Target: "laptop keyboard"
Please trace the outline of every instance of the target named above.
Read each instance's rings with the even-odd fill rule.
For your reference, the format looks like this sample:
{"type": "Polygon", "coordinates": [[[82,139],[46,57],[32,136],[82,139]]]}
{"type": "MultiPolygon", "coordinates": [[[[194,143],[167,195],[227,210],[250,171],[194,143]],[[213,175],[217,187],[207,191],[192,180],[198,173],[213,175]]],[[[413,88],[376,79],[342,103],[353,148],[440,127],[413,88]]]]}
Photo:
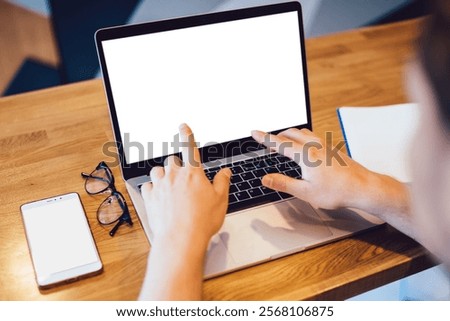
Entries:
{"type": "Polygon", "coordinates": [[[301,170],[298,164],[286,157],[278,154],[270,154],[231,164],[213,168],[209,168],[205,170],[206,175],[211,181],[217,172],[224,167],[229,167],[232,173],[229,195],[229,204],[227,213],[230,213],[260,205],[293,197],[289,194],[277,192],[262,185],[261,180],[266,174],[279,173],[295,178],[301,178],[301,170]]]}
{"type": "Polygon", "coordinates": [[[227,213],[231,213],[256,206],[278,201],[292,197],[292,195],[272,190],[262,185],[261,180],[266,174],[279,173],[286,175],[293,178],[302,178],[300,166],[289,158],[278,154],[271,154],[229,164],[205,169],[205,173],[208,179],[212,181],[219,170],[225,167],[229,167],[232,173],[229,194],[229,204],[227,213]]]}

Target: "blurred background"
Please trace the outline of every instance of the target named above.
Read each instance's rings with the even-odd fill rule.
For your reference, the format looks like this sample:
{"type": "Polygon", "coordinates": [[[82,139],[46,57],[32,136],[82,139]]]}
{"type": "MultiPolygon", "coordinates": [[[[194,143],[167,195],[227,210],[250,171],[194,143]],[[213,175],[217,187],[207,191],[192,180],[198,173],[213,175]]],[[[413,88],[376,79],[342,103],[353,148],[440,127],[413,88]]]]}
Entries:
{"type": "MultiPolygon", "coordinates": [[[[100,77],[98,61],[94,41],[94,32],[102,27],[151,21],[173,17],[226,10],[251,6],[285,2],[281,0],[96,0],[0,0],[0,97],[100,77]]],[[[305,33],[308,38],[360,27],[389,23],[422,16],[426,14],[423,2],[416,0],[300,0],[303,7],[305,33]]],[[[436,267],[353,298],[351,300],[450,300],[450,286],[443,275],[446,273],[442,267],[436,267]]]]}
{"type": "MultiPolygon", "coordinates": [[[[93,36],[95,31],[101,27],[150,21],[179,16],[234,9],[242,7],[285,2],[281,0],[107,0],[0,0],[0,40],[2,47],[0,54],[0,97],[53,86],[85,80],[100,76],[93,36]]],[[[306,37],[313,37],[358,27],[386,23],[421,16],[426,12],[419,1],[413,0],[300,0],[303,6],[305,31],[306,37]]]]}

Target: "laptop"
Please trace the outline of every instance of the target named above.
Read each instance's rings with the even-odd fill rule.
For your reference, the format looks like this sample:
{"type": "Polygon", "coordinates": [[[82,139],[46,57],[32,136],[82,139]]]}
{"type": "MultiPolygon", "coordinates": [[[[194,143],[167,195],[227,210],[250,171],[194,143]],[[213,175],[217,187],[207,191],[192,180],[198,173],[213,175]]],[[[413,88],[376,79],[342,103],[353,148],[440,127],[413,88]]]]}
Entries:
{"type": "Polygon", "coordinates": [[[232,171],[228,210],[223,227],[212,239],[208,249],[205,266],[205,279],[328,243],[379,225],[381,221],[365,213],[352,210],[330,211],[315,209],[309,204],[290,195],[265,188],[261,184],[261,178],[268,173],[281,173],[301,180],[301,169],[293,160],[269,151],[249,137],[251,129],[259,129],[276,134],[289,127],[312,129],[311,122],[301,5],[297,1],[278,4],[104,29],[96,32],[96,41],[123,179],[150,244],[152,239],[148,218],[139,187],[150,179],[148,175],[152,167],[163,165],[166,157],[181,152],[177,147],[178,124],[187,123],[193,130],[199,145],[206,176],[211,180],[219,169],[225,166],[230,167],[232,171]]]}

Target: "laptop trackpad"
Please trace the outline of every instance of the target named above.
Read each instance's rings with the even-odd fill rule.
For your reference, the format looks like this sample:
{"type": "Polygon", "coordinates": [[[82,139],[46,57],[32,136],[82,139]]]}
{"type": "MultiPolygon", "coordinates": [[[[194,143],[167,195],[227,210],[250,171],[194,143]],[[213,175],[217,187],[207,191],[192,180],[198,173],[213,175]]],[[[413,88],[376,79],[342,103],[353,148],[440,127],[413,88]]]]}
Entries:
{"type": "Polygon", "coordinates": [[[233,259],[239,264],[243,264],[261,261],[295,252],[312,245],[323,242],[331,237],[332,233],[327,226],[317,214],[310,204],[297,199],[293,199],[288,201],[257,208],[253,209],[230,216],[225,219],[225,223],[219,235],[229,235],[226,245],[233,259]]]}

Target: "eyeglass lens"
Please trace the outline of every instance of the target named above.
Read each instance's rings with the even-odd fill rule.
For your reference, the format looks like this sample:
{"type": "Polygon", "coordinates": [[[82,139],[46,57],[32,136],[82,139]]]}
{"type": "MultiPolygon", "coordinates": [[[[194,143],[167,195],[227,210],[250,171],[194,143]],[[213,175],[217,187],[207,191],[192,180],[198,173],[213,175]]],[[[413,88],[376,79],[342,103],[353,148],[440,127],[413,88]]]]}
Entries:
{"type": "Polygon", "coordinates": [[[95,194],[100,193],[106,190],[110,185],[112,181],[112,177],[110,172],[105,168],[95,169],[86,179],[85,186],[87,192],[91,194],[95,194]]]}
{"type": "Polygon", "coordinates": [[[124,212],[124,206],[123,208],[124,201],[121,195],[116,193],[114,193],[107,197],[99,207],[97,213],[98,220],[102,224],[110,224],[118,220],[124,212]]]}

